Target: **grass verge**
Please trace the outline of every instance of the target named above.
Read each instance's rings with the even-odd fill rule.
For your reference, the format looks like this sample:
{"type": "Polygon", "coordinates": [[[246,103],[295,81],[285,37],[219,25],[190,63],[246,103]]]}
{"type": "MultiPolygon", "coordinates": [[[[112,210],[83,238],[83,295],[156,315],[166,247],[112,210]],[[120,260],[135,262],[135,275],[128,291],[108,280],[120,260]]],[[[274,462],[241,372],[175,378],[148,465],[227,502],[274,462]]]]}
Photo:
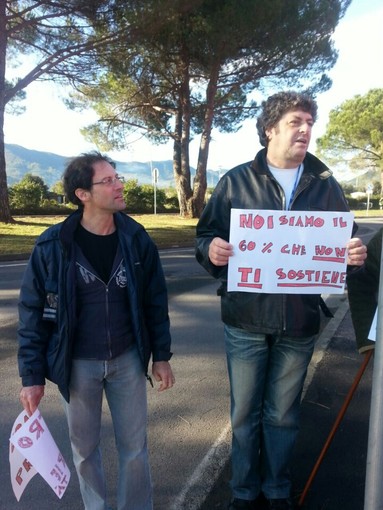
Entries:
{"type": "MultiPolygon", "coordinates": [[[[185,219],[176,214],[149,214],[147,215],[132,215],[133,218],[144,226],[157,245],[159,249],[178,247],[194,247],[195,229],[198,219],[185,219]]],[[[15,223],[7,224],[0,222],[0,256],[10,256],[18,254],[30,254],[36,239],[47,227],[64,220],[66,216],[19,216],[15,218],[15,223]]],[[[355,211],[354,213],[356,218],[366,218],[383,217],[383,211],[379,210],[372,210],[368,211],[355,211]]]]}
{"type": "MultiPolygon", "coordinates": [[[[19,216],[14,218],[16,223],[8,224],[0,222],[0,256],[9,256],[15,254],[26,254],[30,253],[34,245],[36,239],[47,227],[64,220],[66,216],[19,216]]],[[[198,219],[183,219],[179,215],[167,214],[157,214],[155,215],[132,215],[133,218],[144,226],[157,245],[159,249],[175,247],[194,247],[195,229],[198,219]]]]}

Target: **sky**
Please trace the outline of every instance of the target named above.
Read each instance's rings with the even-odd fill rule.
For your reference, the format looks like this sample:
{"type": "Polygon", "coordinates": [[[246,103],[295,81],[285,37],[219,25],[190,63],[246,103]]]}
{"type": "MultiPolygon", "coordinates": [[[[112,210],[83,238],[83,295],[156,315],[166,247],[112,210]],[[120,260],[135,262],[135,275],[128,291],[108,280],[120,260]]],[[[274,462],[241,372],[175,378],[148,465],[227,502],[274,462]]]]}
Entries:
{"type": "MultiPolygon", "coordinates": [[[[373,88],[383,88],[383,4],[381,0],[353,0],[344,17],[338,25],[333,37],[335,46],[339,53],[337,63],[329,73],[333,83],[331,89],[317,96],[318,110],[318,119],[314,127],[310,150],[315,153],[315,139],[325,133],[329,112],[357,94],[363,95],[373,88]]],[[[97,119],[93,111],[78,113],[66,109],[60,97],[63,93],[58,86],[49,83],[35,82],[26,88],[27,96],[25,113],[19,116],[5,114],[5,143],[17,144],[29,149],[50,152],[65,156],[74,156],[97,147],[85,141],[80,132],[81,128],[97,119]]],[[[260,148],[255,126],[255,118],[244,122],[243,126],[236,134],[222,134],[214,131],[209,154],[208,168],[219,171],[228,169],[243,162],[251,160],[260,148]]],[[[117,161],[155,161],[172,159],[172,143],[160,146],[152,145],[136,135],[130,139],[129,150],[108,154],[117,161]]],[[[195,166],[197,161],[199,137],[190,144],[191,165],[195,166]]]]}

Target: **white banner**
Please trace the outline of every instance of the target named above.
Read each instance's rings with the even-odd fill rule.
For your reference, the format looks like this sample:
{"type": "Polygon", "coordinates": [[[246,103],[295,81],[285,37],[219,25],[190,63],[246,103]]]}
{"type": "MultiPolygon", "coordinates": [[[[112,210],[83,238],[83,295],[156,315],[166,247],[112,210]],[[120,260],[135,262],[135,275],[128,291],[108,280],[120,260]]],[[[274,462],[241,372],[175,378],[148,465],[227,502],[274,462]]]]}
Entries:
{"type": "MultiPolygon", "coordinates": [[[[37,472],[23,454],[10,442],[9,449],[9,456],[11,480],[13,491],[18,502],[27,485],[37,472]]],[[[15,421],[12,428],[11,436],[24,425],[23,424],[28,420],[28,416],[25,411],[22,411],[15,421]]]]}
{"type": "Polygon", "coordinates": [[[70,478],[70,472],[47,426],[38,409],[29,418],[24,411],[18,416],[13,427],[10,439],[11,444],[9,458],[12,481],[12,485],[16,498],[19,500],[25,488],[32,477],[38,472],[45,480],[60,499],[61,499],[68,485],[70,478]],[[14,453],[18,451],[19,455],[14,453]]]}
{"type": "Polygon", "coordinates": [[[343,293],[346,277],[347,255],[346,244],[352,236],[353,214],[344,212],[252,210],[231,209],[230,242],[234,248],[234,255],[229,259],[228,274],[228,291],[268,293],[288,293],[311,294],[331,293],[336,294],[343,293]]]}

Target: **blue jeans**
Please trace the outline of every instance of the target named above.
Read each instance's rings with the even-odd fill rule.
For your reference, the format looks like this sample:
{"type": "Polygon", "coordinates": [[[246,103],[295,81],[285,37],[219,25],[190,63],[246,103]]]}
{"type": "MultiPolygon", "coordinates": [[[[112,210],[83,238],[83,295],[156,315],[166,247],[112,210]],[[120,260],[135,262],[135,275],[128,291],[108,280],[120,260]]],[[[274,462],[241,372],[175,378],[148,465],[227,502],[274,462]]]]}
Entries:
{"type": "Polygon", "coordinates": [[[302,338],[278,337],[270,335],[251,333],[245,330],[225,325],[225,339],[231,397],[232,451],[232,473],[231,486],[234,497],[249,500],[256,499],[261,490],[268,499],[289,497],[291,490],[289,467],[299,425],[300,400],[308,365],[311,359],[316,337],[302,338]]]}
{"type": "Polygon", "coordinates": [[[147,448],[147,407],[146,380],[136,346],[134,346],[119,356],[109,361],[78,359],[73,360],[72,372],[70,384],[70,403],[64,402],[67,417],[74,462],[78,475],[83,502],[86,510],[107,510],[105,480],[100,448],[100,440],[102,403],[104,391],[111,412],[119,464],[117,503],[119,510],[152,510],[152,491],[147,448]]]}

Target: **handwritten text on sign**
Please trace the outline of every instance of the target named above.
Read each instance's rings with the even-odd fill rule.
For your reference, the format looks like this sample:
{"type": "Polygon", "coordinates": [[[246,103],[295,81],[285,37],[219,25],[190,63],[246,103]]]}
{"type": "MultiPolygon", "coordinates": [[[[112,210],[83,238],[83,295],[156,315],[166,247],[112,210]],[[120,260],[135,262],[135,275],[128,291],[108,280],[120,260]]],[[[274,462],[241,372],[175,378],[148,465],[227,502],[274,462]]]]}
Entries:
{"type": "MultiPolygon", "coordinates": [[[[13,490],[17,500],[19,501],[23,492],[30,481],[37,473],[36,469],[31,464],[19,450],[10,442],[9,456],[11,480],[13,490]]],[[[28,416],[24,411],[19,414],[12,427],[11,435],[18,431],[28,420],[28,416]]]]}
{"type": "Polygon", "coordinates": [[[302,294],[343,293],[346,276],[347,256],[346,245],[352,235],[353,214],[345,212],[290,211],[231,209],[230,243],[234,246],[234,256],[230,257],[228,269],[228,291],[268,293],[298,293],[302,294]]]}
{"type": "MultiPolygon", "coordinates": [[[[22,412],[15,421],[22,424],[20,427],[16,426],[10,438],[11,445],[26,459],[29,465],[43,477],[60,499],[64,494],[70,479],[70,471],[51,434],[45,422],[38,409],[27,419],[23,418],[26,413],[22,412]]],[[[26,485],[30,479],[30,475],[26,476],[27,466],[23,464],[25,471],[17,471],[19,476],[12,485],[17,499],[19,500],[26,485]]],[[[12,447],[10,453],[11,473],[14,473],[15,469],[13,463],[19,460],[12,455],[12,447]]]]}

